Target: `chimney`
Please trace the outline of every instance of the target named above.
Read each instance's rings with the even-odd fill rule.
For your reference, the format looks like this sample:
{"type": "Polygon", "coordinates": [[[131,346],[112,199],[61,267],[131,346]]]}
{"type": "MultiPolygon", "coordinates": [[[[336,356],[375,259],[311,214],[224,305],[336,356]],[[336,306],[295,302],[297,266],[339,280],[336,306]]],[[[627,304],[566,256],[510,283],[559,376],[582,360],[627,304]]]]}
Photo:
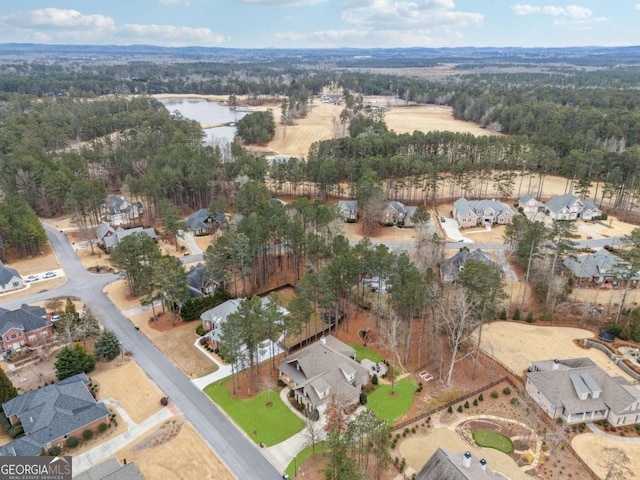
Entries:
{"type": "Polygon", "coordinates": [[[320,341],[322,345],[326,345],[326,339],[324,335],[323,334],[320,340],[320,341]]]}
{"type": "Polygon", "coordinates": [[[561,362],[557,359],[554,359],[553,361],[553,365],[552,370],[558,370],[560,363],[561,362]]]}
{"type": "Polygon", "coordinates": [[[486,471],[487,465],[487,463],[485,459],[484,458],[479,461],[481,469],[484,471],[486,471]]]}
{"type": "Polygon", "coordinates": [[[472,456],[473,455],[469,452],[471,451],[466,451],[463,455],[462,466],[465,468],[470,468],[472,456]]]}

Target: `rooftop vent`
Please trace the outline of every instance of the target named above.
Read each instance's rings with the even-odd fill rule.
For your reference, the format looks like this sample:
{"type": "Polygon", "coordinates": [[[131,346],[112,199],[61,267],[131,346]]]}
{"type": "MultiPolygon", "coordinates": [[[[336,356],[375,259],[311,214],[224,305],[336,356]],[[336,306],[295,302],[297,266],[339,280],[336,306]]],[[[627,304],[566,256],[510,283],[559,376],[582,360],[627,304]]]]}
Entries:
{"type": "Polygon", "coordinates": [[[466,468],[470,468],[471,463],[472,455],[470,451],[466,451],[463,455],[462,466],[466,468]]]}

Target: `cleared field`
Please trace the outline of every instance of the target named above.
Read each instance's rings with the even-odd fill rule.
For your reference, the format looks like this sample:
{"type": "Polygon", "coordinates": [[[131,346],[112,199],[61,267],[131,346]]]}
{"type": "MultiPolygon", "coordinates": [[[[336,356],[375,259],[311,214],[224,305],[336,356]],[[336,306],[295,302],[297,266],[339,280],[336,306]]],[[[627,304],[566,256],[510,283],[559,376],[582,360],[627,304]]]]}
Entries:
{"type": "Polygon", "coordinates": [[[575,436],[571,442],[572,446],[578,454],[601,479],[607,477],[606,459],[603,454],[604,448],[614,448],[623,452],[629,457],[630,461],[629,468],[635,473],[640,472],[640,444],[631,444],[602,437],[593,433],[586,433],[575,436]]]}
{"type": "Polygon", "coordinates": [[[454,119],[451,107],[432,105],[422,105],[420,106],[390,107],[385,114],[385,121],[390,129],[399,134],[406,133],[412,133],[417,130],[422,132],[437,131],[447,131],[457,133],[470,133],[476,136],[481,136],[496,135],[495,133],[482,128],[474,123],[454,119]]]}

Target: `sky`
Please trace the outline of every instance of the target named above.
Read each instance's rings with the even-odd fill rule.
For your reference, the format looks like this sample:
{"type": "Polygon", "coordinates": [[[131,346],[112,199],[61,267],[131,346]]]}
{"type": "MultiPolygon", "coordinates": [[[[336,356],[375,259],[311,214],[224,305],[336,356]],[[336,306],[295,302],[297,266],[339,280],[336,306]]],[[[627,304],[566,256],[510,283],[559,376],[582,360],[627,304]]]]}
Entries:
{"type": "Polygon", "coordinates": [[[501,0],[50,0],[3,1],[0,10],[0,43],[89,44],[129,45],[140,44],[176,47],[195,46],[241,48],[422,47],[543,47],[640,45],[640,3],[636,0],[513,1],[501,0]]]}

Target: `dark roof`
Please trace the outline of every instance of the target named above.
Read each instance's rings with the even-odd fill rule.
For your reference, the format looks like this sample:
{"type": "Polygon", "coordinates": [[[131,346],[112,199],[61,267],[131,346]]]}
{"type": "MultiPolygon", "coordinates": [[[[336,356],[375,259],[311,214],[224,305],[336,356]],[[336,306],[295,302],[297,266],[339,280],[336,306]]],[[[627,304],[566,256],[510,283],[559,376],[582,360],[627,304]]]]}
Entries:
{"type": "Polygon", "coordinates": [[[217,212],[215,216],[212,216],[207,208],[203,208],[193,213],[189,216],[185,222],[186,226],[192,229],[203,229],[207,228],[208,224],[215,223],[221,225],[226,223],[226,215],[222,212],[217,212]]]}
{"type": "Polygon", "coordinates": [[[203,297],[202,289],[216,283],[216,282],[211,279],[205,279],[206,268],[204,264],[198,263],[197,265],[191,267],[187,274],[187,280],[189,289],[189,293],[191,297],[203,297]]]}
{"type": "Polygon", "coordinates": [[[0,285],[5,285],[11,282],[14,277],[22,278],[20,274],[15,269],[4,266],[0,261],[0,285]]]}
{"type": "Polygon", "coordinates": [[[76,480],[143,480],[144,476],[139,472],[135,463],[131,462],[123,466],[120,463],[116,457],[113,457],[99,464],[93,466],[87,470],[78,474],[73,477],[76,480]]]}
{"type": "Polygon", "coordinates": [[[438,448],[429,460],[415,477],[419,480],[498,480],[503,478],[493,472],[487,467],[485,461],[485,469],[482,468],[480,460],[473,456],[470,452],[458,453],[438,448]],[[463,457],[465,454],[469,456],[469,466],[463,466],[463,457]]]}
{"type": "Polygon", "coordinates": [[[46,311],[43,307],[31,306],[24,304],[19,309],[11,311],[0,311],[0,336],[4,335],[9,329],[16,328],[22,330],[26,333],[37,330],[41,328],[46,327],[49,323],[46,317],[46,311]]]}
{"type": "Polygon", "coordinates": [[[585,209],[587,209],[599,212],[599,210],[594,203],[588,200],[584,199],[580,199],[572,194],[565,194],[560,196],[552,198],[547,202],[546,207],[549,210],[556,213],[561,211],[563,208],[567,208],[574,203],[577,202],[581,203],[585,209]]]}
{"type": "Polygon", "coordinates": [[[467,262],[474,261],[482,263],[486,265],[495,265],[491,260],[491,256],[480,249],[475,250],[470,252],[467,248],[462,248],[457,254],[450,258],[443,261],[441,268],[443,277],[451,277],[455,281],[467,262]]]}
{"type": "Polygon", "coordinates": [[[58,383],[25,393],[6,402],[2,406],[7,417],[15,415],[20,419],[26,436],[0,448],[0,455],[39,455],[42,447],[46,444],[109,415],[111,411],[102,403],[97,403],[86,386],[90,382],[86,374],[79,374],[57,382],[58,383]]]}
{"type": "Polygon", "coordinates": [[[623,278],[629,273],[629,267],[624,263],[608,252],[603,249],[595,253],[582,256],[570,256],[563,260],[563,264],[568,268],[575,277],[580,278],[593,278],[597,277],[602,278],[606,277],[623,278]]]}
{"type": "Polygon", "coordinates": [[[512,216],[515,215],[509,206],[499,201],[486,199],[480,200],[467,200],[464,196],[455,201],[453,205],[461,215],[470,214],[477,216],[479,211],[485,212],[487,209],[491,209],[499,214],[506,213],[512,216]]]}

